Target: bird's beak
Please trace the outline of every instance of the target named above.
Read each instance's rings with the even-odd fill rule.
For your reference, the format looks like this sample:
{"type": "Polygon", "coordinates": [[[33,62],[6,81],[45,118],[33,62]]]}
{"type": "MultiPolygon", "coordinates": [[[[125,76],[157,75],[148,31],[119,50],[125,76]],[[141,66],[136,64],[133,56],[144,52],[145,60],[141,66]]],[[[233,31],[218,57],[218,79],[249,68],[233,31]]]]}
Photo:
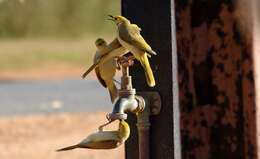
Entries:
{"type": "Polygon", "coordinates": [[[114,16],[110,15],[107,16],[111,17],[106,20],[109,20],[114,21],[114,16]]]}

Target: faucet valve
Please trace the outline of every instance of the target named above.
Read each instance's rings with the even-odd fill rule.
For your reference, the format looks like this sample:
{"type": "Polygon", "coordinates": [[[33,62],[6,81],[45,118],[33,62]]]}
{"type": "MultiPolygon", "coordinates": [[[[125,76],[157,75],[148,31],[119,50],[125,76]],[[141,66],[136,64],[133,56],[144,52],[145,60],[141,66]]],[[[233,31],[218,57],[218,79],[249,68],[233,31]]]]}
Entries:
{"type": "Polygon", "coordinates": [[[138,104],[137,108],[132,112],[135,113],[137,114],[143,111],[145,107],[145,101],[143,97],[139,96],[136,95],[135,98],[137,100],[138,104]]]}
{"type": "Polygon", "coordinates": [[[132,89],[132,80],[130,75],[129,77],[129,66],[132,66],[133,64],[134,56],[129,56],[127,57],[123,56],[118,59],[119,64],[121,64],[122,68],[121,87],[121,89],[119,91],[119,98],[115,104],[112,113],[108,114],[107,117],[108,120],[112,120],[121,119],[125,120],[127,119],[127,115],[126,112],[130,112],[138,114],[138,113],[143,111],[145,106],[145,102],[144,98],[140,96],[136,96],[136,91],[133,87],[132,89]]]}

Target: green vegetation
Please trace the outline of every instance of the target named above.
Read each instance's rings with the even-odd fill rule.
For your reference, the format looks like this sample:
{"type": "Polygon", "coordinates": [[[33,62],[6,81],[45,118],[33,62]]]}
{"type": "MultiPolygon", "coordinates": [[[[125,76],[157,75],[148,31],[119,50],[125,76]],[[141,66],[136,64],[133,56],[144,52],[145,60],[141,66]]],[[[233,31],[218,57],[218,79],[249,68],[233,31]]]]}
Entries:
{"type": "MultiPolygon", "coordinates": [[[[4,40],[0,41],[0,70],[11,69],[22,70],[20,69],[36,68],[43,67],[49,65],[73,65],[86,66],[91,65],[95,51],[95,47],[94,43],[95,39],[92,37],[88,39],[71,39],[67,40],[61,39],[55,40],[51,39],[47,40],[33,40],[27,39],[17,40],[11,39],[13,40],[4,40]]],[[[110,41],[114,38],[104,37],[109,41],[110,41]]]]}
{"type": "Polygon", "coordinates": [[[79,0],[75,1],[71,0],[0,0],[0,70],[7,69],[15,69],[19,70],[23,69],[40,67],[48,65],[62,64],[69,65],[89,65],[92,60],[95,49],[94,42],[97,37],[105,37],[109,42],[115,34],[115,27],[110,21],[106,20],[108,14],[120,14],[120,0],[79,0]]]}
{"type": "Polygon", "coordinates": [[[98,33],[100,34],[109,33],[113,30],[113,26],[110,22],[106,20],[108,14],[120,14],[120,0],[76,0],[78,1],[69,0],[0,0],[0,37],[41,37],[80,37],[87,38],[90,34],[94,34],[98,33]]]}

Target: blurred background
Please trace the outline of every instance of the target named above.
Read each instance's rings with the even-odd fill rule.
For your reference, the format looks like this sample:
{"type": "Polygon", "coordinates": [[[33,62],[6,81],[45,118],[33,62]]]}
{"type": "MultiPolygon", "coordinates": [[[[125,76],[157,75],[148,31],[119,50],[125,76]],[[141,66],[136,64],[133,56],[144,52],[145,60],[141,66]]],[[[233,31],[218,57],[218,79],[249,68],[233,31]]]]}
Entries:
{"type": "MultiPolygon", "coordinates": [[[[95,49],[94,46],[94,42],[97,37],[103,37],[110,41],[115,35],[115,26],[110,21],[106,20],[108,14],[120,14],[120,5],[119,0],[108,0],[104,1],[100,0],[79,0],[75,2],[70,0],[0,0],[0,38],[1,42],[0,63],[0,68],[1,72],[5,72],[5,70],[12,71],[21,70],[23,73],[17,73],[11,74],[5,73],[1,73],[2,78],[33,78],[37,78],[36,75],[31,74],[30,76],[24,73],[24,72],[29,73],[28,70],[42,69],[56,72],[50,75],[60,77],[60,72],[55,69],[49,70],[49,68],[53,68],[55,67],[61,70],[65,67],[81,69],[91,63],[95,49]]],[[[77,74],[73,70],[67,72],[65,73],[77,74]]],[[[39,72],[38,76],[43,76],[43,72],[39,72]]]]}
{"type": "MultiPolygon", "coordinates": [[[[111,111],[112,107],[107,91],[98,83],[94,74],[90,74],[85,81],[81,79],[81,75],[92,63],[93,56],[95,52],[94,40],[100,36],[110,42],[115,36],[115,25],[110,21],[106,20],[108,14],[116,15],[120,13],[120,0],[79,0],[75,1],[71,0],[0,0],[0,159],[64,159],[71,158],[78,159],[83,158],[88,159],[109,158],[123,158],[124,154],[123,145],[118,149],[106,151],[86,150],[76,150],[68,152],[55,153],[56,149],[76,143],[89,134],[97,130],[97,126],[102,124],[106,121],[105,117],[106,113],[111,111]]],[[[255,34],[254,39],[255,59],[259,59],[257,52],[260,52],[260,46],[256,45],[260,42],[258,27],[254,27],[255,34]]],[[[254,10],[255,22],[259,21],[259,11],[260,1],[256,3],[254,10]]],[[[260,69],[260,63],[255,60],[255,66],[260,69]]],[[[259,69],[255,76],[260,76],[259,69]]],[[[260,89],[260,80],[257,84],[260,89]]],[[[117,125],[112,125],[113,130],[117,125]]]]}
{"type": "MultiPolygon", "coordinates": [[[[82,158],[88,159],[105,158],[123,158],[123,146],[117,149],[111,151],[77,150],[66,152],[57,153],[55,150],[62,147],[77,143],[91,133],[97,130],[97,126],[106,122],[105,113],[112,110],[112,106],[107,91],[98,83],[94,74],[89,75],[86,80],[81,80],[81,74],[91,65],[95,50],[94,41],[99,37],[105,38],[107,41],[111,41],[115,36],[115,25],[110,21],[106,20],[108,14],[116,15],[120,13],[120,0],[79,0],[75,1],[69,0],[0,0],[0,118],[0,159],[23,159],[82,158]]],[[[109,128],[113,129],[117,128],[116,123],[109,128]]]]}

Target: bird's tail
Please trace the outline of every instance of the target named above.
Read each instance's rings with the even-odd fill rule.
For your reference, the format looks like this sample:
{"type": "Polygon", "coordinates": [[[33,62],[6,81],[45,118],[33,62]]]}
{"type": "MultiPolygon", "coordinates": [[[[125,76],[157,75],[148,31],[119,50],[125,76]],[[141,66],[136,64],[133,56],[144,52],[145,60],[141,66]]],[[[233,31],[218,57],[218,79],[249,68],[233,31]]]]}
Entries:
{"type": "Polygon", "coordinates": [[[107,83],[107,87],[110,95],[111,102],[114,103],[114,102],[118,96],[118,92],[117,88],[114,83],[112,79],[111,82],[107,83]]]}
{"type": "Polygon", "coordinates": [[[82,74],[82,78],[84,79],[91,71],[97,67],[100,62],[99,60],[98,62],[97,62],[92,65],[91,66],[91,67],[82,74]]]}
{"type": "Polygon", "coordinates": [[[155,85],[155,81],[153,73],[149,63],[149,62],[146,52],[145,54],[139,57],[140,58],[139,60],[141,64],[144,69],[147,83],[150,87],[154,87],[155,85]]]}
{"type": "Polygon", "coordinates": [[[60,152],[58,151],[64,151],[71,150],[77,148],[79,148],[79,145],[72,145],[74,146],[70,146],[56,150],[56,151],[60,152]]]}

